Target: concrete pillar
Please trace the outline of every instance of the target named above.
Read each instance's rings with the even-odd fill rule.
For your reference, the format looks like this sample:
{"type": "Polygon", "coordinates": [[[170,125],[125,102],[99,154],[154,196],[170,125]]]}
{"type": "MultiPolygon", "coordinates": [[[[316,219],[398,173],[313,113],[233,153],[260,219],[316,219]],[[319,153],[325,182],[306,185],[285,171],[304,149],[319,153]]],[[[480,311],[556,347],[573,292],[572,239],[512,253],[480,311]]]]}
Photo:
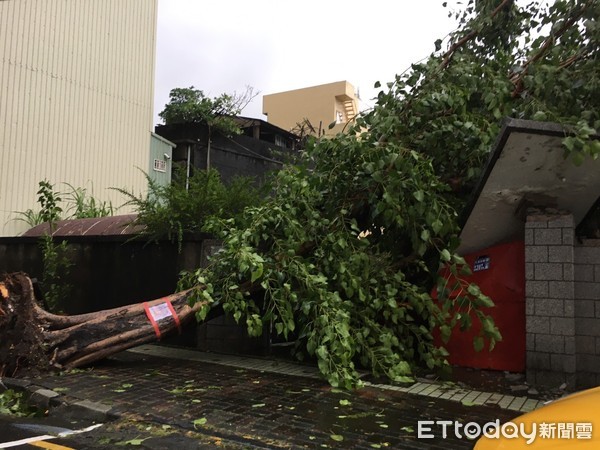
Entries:
{"type": "Polygon", "coordinates": [[[554,210],[539,210],[529,209],[525,226],[526,301],[527,382],[538,385],[557,386],[565,383],[572,388],[576,383],[575,315],[574,275],[574,221],[572,215],[554,210]]]}

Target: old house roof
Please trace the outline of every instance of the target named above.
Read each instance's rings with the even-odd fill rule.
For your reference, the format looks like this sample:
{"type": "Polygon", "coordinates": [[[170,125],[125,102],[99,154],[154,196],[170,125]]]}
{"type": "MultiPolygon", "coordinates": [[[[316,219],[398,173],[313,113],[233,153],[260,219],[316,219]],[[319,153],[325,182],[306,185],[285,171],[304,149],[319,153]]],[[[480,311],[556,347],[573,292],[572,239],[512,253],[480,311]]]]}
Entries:
{"type": "MultiPolygon", "coordinates": [[[[54,231],[51,236],[61,237],[70,236],[123,236],[136,234],[144,230],[144,225],[137,225],[132,223],[136,217],[135,213],[130,215],[109,216],[109,217],[63,220],[56,222],[54,231]]],[[[43,223],[32,228],[25,232],[22,236],[29,237],[36,237],[48,234],[51,230],[49,223],[43,223]]]]}

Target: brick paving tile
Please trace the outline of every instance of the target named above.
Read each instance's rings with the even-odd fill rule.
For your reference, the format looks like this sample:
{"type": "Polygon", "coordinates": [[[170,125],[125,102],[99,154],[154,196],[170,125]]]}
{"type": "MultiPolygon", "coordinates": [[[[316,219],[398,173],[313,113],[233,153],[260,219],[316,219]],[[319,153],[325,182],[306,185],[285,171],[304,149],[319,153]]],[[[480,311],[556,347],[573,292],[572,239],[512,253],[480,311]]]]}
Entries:
{"type": "MultiPolygon", "coordinates": [[[[465,423],[473,421],[481,424],[498,419],[502,421],[510,420],[520,413],[487,406],[468,406],[442,399],[368,387],[352,392],[335,389],[318,379],[269,373],[214,364],[202,361],[176,360],[125,352],[99,364],[92,369],[36,379],[34,383],[59,391],[67,397],[86,399],[111,405],[119,411],[127,412],[151,420],[230,439],[260,448],[319,448],[324,445],[333,448],[380,448],[423,449],[472,449],[472,441],[456,438],[451,432],[447,440],[440,439],[441,431],[432,426],[439,439],[417,439],[418,420],[457,420],[465,423]],[[206,424],[194,427],[194,420],[206,417],[206,424]]],[[[474,399],[481,392],[473,391],[470,395],[474,399]]]]}
{"type": "Polygon", "coordinates": [[[506,395],[502,397],[498,403],[499,406],[503,408],[508,408],[508,407],[512,402],[515,398],[514,396],[506,395]]]}
{"type": "Polygon", "coordinates": [[[503,395],[498,393],[493,393],[490,397],[485,403],[485,404],[490,405],[494,405],[498,404],[498,403],[501,399],[502,401],[503,395]]]}
{"type": "Polygon", "coordinates": [[[492,394],[488,392],[484,392],[480,394],[473,400],[474,405],[475,404],[480,405],[484,405],[487,401],[492,395],[492,394]]]}
{"type": "Polygon", "coordinates": [[[532,399],[527,399],[521,408],[520,411],[524,412],[528,412],[533,410],[537,408],[540,402],[538,400],[532,399]]]}
{"type": "Polygon", "coordinates": [[[527,398],[525,397],[516,397],[511,403],[508,407],[508,409],[513,410],[519,411],[527,400],[527,398]]]}

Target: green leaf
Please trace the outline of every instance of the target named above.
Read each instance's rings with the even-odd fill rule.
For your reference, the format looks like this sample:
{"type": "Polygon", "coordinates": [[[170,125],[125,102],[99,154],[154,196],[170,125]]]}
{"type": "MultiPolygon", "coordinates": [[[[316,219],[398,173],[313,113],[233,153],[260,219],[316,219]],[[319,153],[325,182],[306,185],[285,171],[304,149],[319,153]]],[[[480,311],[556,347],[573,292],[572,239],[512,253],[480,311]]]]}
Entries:
{"type": "Polygon", "coordinates": [[[261,408],[265,406],[267,404],[263,403],[256,403],[258,404],[254,404],[253,403],[252,408],[261,408]]]}
{"type": "Polygon", "coordinates": [[[449,341],[451,334],[452,331],[450,327],[446,324],[445,324],[440,327],[440,334],[443,342],[446,343],[449,341]]]}
{"type": "Polygon", "coordinates": [[[195,429],[199,427],[200,426],[204,425],[207,423],[207,419],[204,417],[203,417],[193,421],[192,423],[195,429]]]}
{"type": "Polygon", "coordinates": [[[475,336],[473,339],[473,345],[476,352],[480,352],[483,349],[484,345],[484,341],[483,337],[479,336],[475,336]]]}
{"type": "Polygon", "coordinates": [[[343,406],[348,406],[352,404],[349,400],[345,399],[340,399],[339,402],[340,405],[343,406]]]}
{"type": "Polygon", "coordinates": [[[414,192],[413,195],[419,202],[423,202],[425,195],[424,197],[424,193],[422,190],[418,190],[414,192]]]}
{"type": "Polygon", "coordinates": [[[115,445],[120,446],[129,446],[127,445],[136,446],[140,446],[146,440],[150,438],[139,439],[141,438],[136,438],[126,441],[124,441],[116,442],[115,445]]]}
{"type": "Polygon", "coordinates": [[[263,265],[261,264],[259,264],[256,268],[251,274],[251,282],[253,283],[262,276],[263,272],[263,265]]]}
{"type": "Polygon", "coordinates": [[[585,155],[580,151],[573,151],[572,155],[571,153],[571,158],[574,165],[579,167],[580,166],[584,163],[585,159],[585,155]]]}
{"type": "Polygon", "coordinates": [[[487,296],[483,295],[480,295],[478,299],[478,303],[483,307],[491,307],[495,306],[495,305],[491,298],[487,296]]]}
{"type": "Polygon", "coordinates": [[[344,440],[344,437],[342,435],[336,434],[332,434],[331,433],[330,438],[335,441],[340,442],[344,440]]]}
{"type": "Polygon", "coordinates": [[[467,289],[468,293],[474,296],[479,296],[481,293],[481,291],[479,287],[475,284],[470,284],[467,289]]]}
{"type": "Polygon", "coordinates": [[[451,256],[450,252],[446,249],[444,249],[440,252],[441,260],[447,262],[451,260],[451,256]]]}

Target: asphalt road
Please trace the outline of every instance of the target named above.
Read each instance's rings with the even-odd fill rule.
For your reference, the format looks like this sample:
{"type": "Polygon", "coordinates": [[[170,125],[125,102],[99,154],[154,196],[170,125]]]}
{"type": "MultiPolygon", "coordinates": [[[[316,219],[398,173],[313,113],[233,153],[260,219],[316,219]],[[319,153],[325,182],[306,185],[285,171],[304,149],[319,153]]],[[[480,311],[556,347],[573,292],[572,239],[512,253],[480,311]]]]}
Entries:
{"type": "Polygon", "coordinates": [[[196,433],[172,427],[133,419],[116,421],[102,424],[52,416],[43,418],[17,418],[0,415],[0,448],[64,450],[112,449],[121,447],[152,450],[173,449],[211,449],[215,448],[237,450],[250,447],[243,444],[224,440],[219,437],[196,433]]]}

